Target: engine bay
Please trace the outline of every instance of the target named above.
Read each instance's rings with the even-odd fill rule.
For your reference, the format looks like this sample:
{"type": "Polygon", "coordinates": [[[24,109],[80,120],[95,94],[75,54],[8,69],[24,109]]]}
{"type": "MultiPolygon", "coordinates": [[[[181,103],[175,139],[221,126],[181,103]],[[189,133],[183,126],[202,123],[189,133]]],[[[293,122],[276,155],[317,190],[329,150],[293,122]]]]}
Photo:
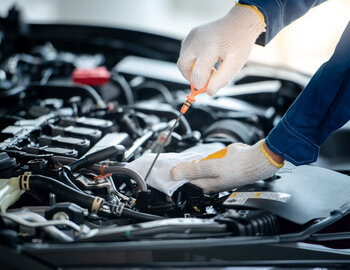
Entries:
{"type": "MultiPolygon", "coordinates": [[[[321,243],[325,240],[319,232],[333,226],[342,227],[350,208],[348,197],[350,186],[349,176],[329,169],[312,166],[295,167],[289,163],[273,177],[227,192],[204,194],[201,189],[189,183],[184,184],[169,195],[148,184],[140,173],[126,166],[147,153],[156,153],[179,113],[180,108],[189,92],[189,86],[177,71],[176,62],[180,41],[130,31],[82,26],[48,25],[26,25],[20,20],[18,12],[14,8],[2,22],[0,77],[0,203],[1,210],[0,235],[1,243],[10,248],[39,246],[44,244],[114,242],[153,240],[220,239],[240,237],[252,237],[259,243],[258,237],[271,237],[272,242],[290,242],[310,240],[321,243]]],[[[190,149],[197,152],[209,146],[219,149],[235,142],[252,144],[264,138],[282,116],[310,78],[296,71],[250,63],[241,70],[234,83],[225,88],[214,98],[201,96],[179,123],[163,152],[181,153],[190,149]]]]}

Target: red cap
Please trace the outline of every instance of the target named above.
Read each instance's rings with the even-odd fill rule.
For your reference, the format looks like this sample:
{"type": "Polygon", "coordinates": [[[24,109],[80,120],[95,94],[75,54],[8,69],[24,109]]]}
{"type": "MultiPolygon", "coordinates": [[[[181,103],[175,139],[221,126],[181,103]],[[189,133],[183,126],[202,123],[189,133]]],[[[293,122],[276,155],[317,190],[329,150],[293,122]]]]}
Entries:
{"type": "Polygon", "coordinates": [[[73,70],[72,74],[72,78],[75,83],[85,84],[93,86],[98,86],[103,85],[108,83],[111,76],[111,74],[104,65],[100,67],[91,68],[87,69],[83,69],[77,68],[73,70]]]}

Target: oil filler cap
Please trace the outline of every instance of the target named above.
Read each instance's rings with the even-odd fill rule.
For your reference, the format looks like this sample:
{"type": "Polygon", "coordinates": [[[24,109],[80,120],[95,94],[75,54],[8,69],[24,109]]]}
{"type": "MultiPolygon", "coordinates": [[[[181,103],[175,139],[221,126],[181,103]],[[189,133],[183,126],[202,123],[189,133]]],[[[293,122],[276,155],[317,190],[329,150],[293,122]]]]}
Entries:
{"type": "Polygon", "coordinates": [[[7,178],[12,177],[17,164],[16,159],[14,158],[9,157],[7,153],[5,152],[0,152],[0,178],[7,178]]]}
{"type": "Polygon", "coordinates": [[[3,152],[0,152],[0,172],[16,166],[16,159],[14,158],[10,158],[7,153],[3,152]]]}
{"type": "Polygon", "coordinates": [[[86,85],[95,86],[100,86],[108,83],[110,79],[111,75],[111,74],[104,65],[100,67],[91,68],[87,69],[77,68],[73,70],[72,74],[72,78],[75,83],[86,84],[86,85]]]}

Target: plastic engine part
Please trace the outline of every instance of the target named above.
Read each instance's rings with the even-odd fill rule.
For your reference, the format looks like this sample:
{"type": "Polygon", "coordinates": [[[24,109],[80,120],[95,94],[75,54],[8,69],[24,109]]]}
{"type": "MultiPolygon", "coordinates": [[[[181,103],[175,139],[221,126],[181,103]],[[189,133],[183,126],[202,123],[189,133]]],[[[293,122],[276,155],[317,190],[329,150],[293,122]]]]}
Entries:
{"type": "Polygon", "coordinates": [[[227,224],[228,228],[232,231],[234,235],[241,236],[259,236],[276,235],[280,233],[279,224],[276,216],[267,211],[257,210],[235,210],[231,209],[222,215],[215,218],[215,221],[227,224]]]}

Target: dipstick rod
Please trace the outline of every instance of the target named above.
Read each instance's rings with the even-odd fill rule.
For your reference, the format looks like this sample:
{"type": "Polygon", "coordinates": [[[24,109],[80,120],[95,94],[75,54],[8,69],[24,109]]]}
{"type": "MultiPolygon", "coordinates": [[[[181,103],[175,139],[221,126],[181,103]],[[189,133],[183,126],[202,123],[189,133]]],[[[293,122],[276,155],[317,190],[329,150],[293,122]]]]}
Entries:
{"type": "Polygon", "coordinates": [[[150,174],[160,154],[163,150],[165,145],[173,132],[179,122],[182,115],[182,113],[180,113],[171,129],[168,134],[165,140],[164,140],[151,165],[147,172],[147,173],[144,179],[146,181],[150,174]]]}

